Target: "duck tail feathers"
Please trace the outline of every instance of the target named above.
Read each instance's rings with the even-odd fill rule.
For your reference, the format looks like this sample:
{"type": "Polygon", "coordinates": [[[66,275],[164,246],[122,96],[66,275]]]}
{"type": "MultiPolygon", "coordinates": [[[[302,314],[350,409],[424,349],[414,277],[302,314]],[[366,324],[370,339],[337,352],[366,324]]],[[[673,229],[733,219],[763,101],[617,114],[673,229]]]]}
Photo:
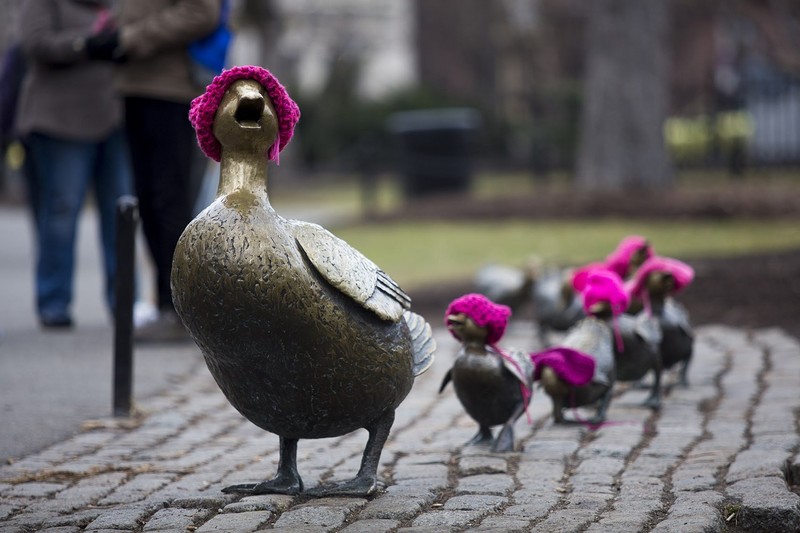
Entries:
{"type": "Polygon", "coordinates": [[[430,325],[420,315],[406,310],[404,317],[409,329],[413,350],[413,370],[415,377],[426,371],[433,363],[436,345],[430,325]]]}

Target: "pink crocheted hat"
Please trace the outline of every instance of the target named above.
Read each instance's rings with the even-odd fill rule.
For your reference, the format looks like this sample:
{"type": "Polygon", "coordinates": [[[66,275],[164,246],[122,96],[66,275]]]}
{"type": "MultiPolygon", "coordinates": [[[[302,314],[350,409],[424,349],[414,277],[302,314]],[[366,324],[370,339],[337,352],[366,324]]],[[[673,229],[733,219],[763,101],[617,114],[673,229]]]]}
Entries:
{"type": "Polygon", "coordinates": [[[276,112],[278,124],[278,133],[275,143],[268,150],[268,160],[276,160],[280,151],[288,144],[293,135],[295,126],[300,117],[300,110],[277,79],[266,69],[256,66],[235,66],[216,76],[203,94],[192,100],[189,116],[191,122],[196,131],[197,140],[204,153],[213,160],[220,161],[221,153],[221,145],[213,134],[213,122],[218,108],[228,87],[238,79],[252,79],[260,83],[266,90],[276,112]]]}
{"type": "Polygon", "coordinates": [[[654,256],[646,260],[637,271],[635,276],[628,290],[631,296],[635,298],[640,298],[643,294],[646,288],[646,281],[649,275],[654,272],[664,272],[672,275],[674,282],[674,292],[678,292],[682,290],[694,280],[694,271],[692,267],[685,263],[676,259],[658,256],[654,256]]]}
{"type": "Polygon", "coordinates": [[[628,274],[628,269],[633,255],[639,250],[645,248],[646,258],[653,256],[653,250],[646,237],[635,235],[631,235],[624,238],[613,252],[607,256],[604,262],[607,269],[612,271],[624,279],[628,274]]]}
{"type": "Polygon", "coordinates": [[[628,294],[625,290],[621,279],[617,274],[609,270],[600,269],[596,269],[588,273],[585,285],[582,292],[584,310],[588,315],[592,306],[596,303],[604,301],[609,302],[613,314],[616,315],[623,313],[627,308],[629,304],[629,298],[628,294]]]}
{"type": "Polygon", "coordinates": [[[540,352],[529,354],[534,365],[534,372],[533,377],[534,381],[540,380],[542,368],[547,366],[554,370],[558,377],[572,386],[580,386],[588,384],[593,378],[596,362],[593,357],[580,351],[565,347],[553,347],[540,352]]]}
{"type": "Polygon", "coordinates": [[[598,270],[606,270],[606,265],[602,262],[592,262],[574,270],[572,276],[572,285],[574,290],[579,293],[584,290],[588,276],[591,273],[598,270]]]}
{"type": "Polygon", "coordinates": [[[445,319],[450,315],[463,313],[473,320],[478,327],[487,327],[488,331],[486,342],[492,346],[502,338],[511,314],[511,309],[504,305],[494,303],[485,296],[478,293],[470,293],[453,300],[448,307],[445,313],[445,319]]]}

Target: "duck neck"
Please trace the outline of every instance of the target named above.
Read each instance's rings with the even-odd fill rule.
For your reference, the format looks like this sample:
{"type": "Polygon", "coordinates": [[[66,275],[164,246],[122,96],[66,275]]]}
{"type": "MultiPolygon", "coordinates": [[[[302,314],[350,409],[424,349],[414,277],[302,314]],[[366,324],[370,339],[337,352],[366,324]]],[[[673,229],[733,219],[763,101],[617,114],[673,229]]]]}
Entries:
{"type": "Polygon", "coordinates": [[[466,353],[486,355],[486,344],[484,340],[467,339],[462,342],[462,345],[466,353]]]}
{"type": "Polygon", "coordinates": [[[249,151],[227,150],[223,148],[220,164],[220,179],[217,194],[219,196],[232,193],[239,190],[247,190],[254,193],[266,193],[268,175],[266,158],[262,155],[249,151]]]}

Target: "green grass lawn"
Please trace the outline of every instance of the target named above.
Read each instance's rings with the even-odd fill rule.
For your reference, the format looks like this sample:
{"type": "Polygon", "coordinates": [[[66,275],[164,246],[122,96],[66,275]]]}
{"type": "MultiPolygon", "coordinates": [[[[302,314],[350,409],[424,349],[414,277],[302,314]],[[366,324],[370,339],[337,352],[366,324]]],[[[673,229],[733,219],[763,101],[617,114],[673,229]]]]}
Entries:
{"type": "MultiPolygon", "coordinates": [[[[470,279],[483,264],[492,263],[520,266],[534,256],[546,263],[573,265],[604,258],[625,235],[638,234],[649,237],[658,253],[692,262],[692,258],[729,256],[800,248],[800,219],[753,220],[749,219],[693,221],[650,221],[613,219],[570,221],[515,220],[468,222],[359,222],[363,210],[362,193],[354,179],[330,177],[301,188],[278,188],[272,194],[277,211],[320,207],[344,220],[356,221],[328,228],[374,261],[404,287],[409,288],[451,280],[470,279]]],[[[723,175],[694,173],[680,176],[676,187],[732,186],[759,187],[780,184],[792,193],[800,194],[800,180],[797,175],[762,175],[746,176],[734,183],[723,175]]],[[[541,185],[527,175],[480,175],[473,181],[472,194],[485,198],[534,193],[541,185]]],[[[396,181],[385,177],[377,183],[372,210],[379,212],[402,208],[402,198],[396,181]]],[[[556,176],[547,187],[568,187],[566,179],[556,176]]]]}
{"type": "Polygon", "coordinates": [[[631,234],[644,235],[650,239],[658,253],[691,262],[692,257],[716,257],[800,248],[800,224],[797,220],[769,221],[741,220],[726,222],[650,222],[619,220],[580,221],[525,221],[489,223],[457,223],[439,222],[356,225],[330,229],[374,261],[405,288],[452,280],[470,279],[483,264],[492,263],[521,266],[534,255],[546,263],[574,265],[604,258],[624,236],[631,234]]]}

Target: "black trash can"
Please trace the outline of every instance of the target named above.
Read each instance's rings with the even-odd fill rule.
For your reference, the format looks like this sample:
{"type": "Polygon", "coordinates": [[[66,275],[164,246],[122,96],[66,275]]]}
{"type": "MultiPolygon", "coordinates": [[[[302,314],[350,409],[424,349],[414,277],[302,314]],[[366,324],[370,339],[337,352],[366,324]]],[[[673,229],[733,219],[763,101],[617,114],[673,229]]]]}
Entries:
{"type": "Polygon", "coordinates": [[[388,118],[387,127],[392,136],[397,167],[403,179],[403,188],[407,197],[418,197],[431,194],[442,193],[462,192],[468,189],[472,173],[472,156],[477,131],[481,123],[480,115],[476,110],[468,108],[449,108],[445,109],[421,110],[394,113],[388,118]]]}

